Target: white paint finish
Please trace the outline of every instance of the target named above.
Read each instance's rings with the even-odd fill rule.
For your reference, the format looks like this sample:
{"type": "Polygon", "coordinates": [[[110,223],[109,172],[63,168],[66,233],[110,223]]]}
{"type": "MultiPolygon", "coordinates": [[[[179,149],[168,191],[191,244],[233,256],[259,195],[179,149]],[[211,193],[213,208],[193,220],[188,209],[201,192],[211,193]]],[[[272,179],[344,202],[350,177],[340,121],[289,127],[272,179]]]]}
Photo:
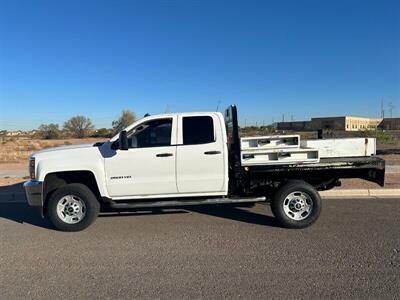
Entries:
{"type": "Polygon", "coordinates": [[[55,148],[35,153],[37,179],[43,181],[47,174],[55,172],[80,171],[89,171],[93,173],[99,188],[101,196],[116,199],[128,199],[132,198],[141,199],[157,197],[220,196],[227,196],[228,184],[228,161],[226,139],[226,134],[223,117],[220,113],[190,113],[186,114],[172,114],[146,117],[126,129],[130,130],[147,121],[162,118],[173,118],[171,141],[172,146],[147,148],[137,148],[124,151],[111,149],[114,138],[99,147],[95,147],[91,144],[55,148]],[[215,142],[203,145],[183,146],[175,146],[178,140],[182,141],[182,132],[178,135],[178,115],[181,121],[183,116],[203,116],[206,115],[211,116],[214,122],[215,142]],[[181,155],[182,186],[179,192],[176,183],[177,173],[177,147],[182,148],[181,155]],[[221,154],[206,156],[204,151],[221,151],[221,154]],[[171,157],[155,157],[160,153],[173,153],[171,157]]]}
{"type": "Polygon", "coordinates": [[[301,147],[309,147],[318,149],[320,154],[320,158],[346,157],[360,157],[371,156],[376,154],[376,138],[345,138],[341,139],[332,139],[310,140],[301,140],[301,147]]]}
{"type": "Polygon", "coordinates": [[[111,197],[148,195],[177,193],[175,172],[176,146],[169,146],[165,147],[139,148],[133,148],[125,151],[117,150],[114,156],[105,159],[106,179],[108,191],[111,197]],[[170,153],[174,156],[164,157],[155,156],[162,153],[170,153]]]}
{"type": "Polygon", "coordinates": [[[226,133],[222,116],[220,113],[201,114],[202,116],[211,116],[214,124],[214,133],[215,141],[212,143],[192,145],[183,145],[182,124],[182,118],[186,116],[197,116],[194,114],[180,114],[178,121],[178,136],[177,159],[177,184],[179,193],[209,193],[220,192],[227,193],[228,185],[228,163],[226,139],[226,133]],[[219,154],[211,155],[205,155],[206,151],[219,151],[219,154]]]}
{"type": "Polygon", "coordinates": [[[104,158],[100,147],[95,147],[91,144],[86,145],[81,145],[53,148],[50,150],[48,149],[34,153],[36,178],[40,181],[44,181],[46,176],[51,173],[70,171],[88,171],[92,172],[95,178],[101,195],[107,197],[108,195],[105,182],[104,173],[104,158]]]}
{"type": "Polygon", "coordinates": [[[298,148],[300,144],[300,135],[277,135],[275,136],[265,136],[247,137],[241,138],[241,150],[245,151],[250,150],[263,150],[267,149],[290,148],[298,148]]]}
{"type": "Polygon", "coordinates": [[[142,124],[149,121],[160,119],[172,118],[171,146],[140,148],[131,148],[127,150],[116,150],[115,154],[105,158],[105,174],[108,192],[111,197],[129,196],[127,197],[163,194],[177,194],[176,177],[176,146],[177,116],[169,116],[165,118],[161,116],[142,118],[141,122],[137,122],[135,127],[130,129],[133,129],[142,124]],[[157,157],[158,154],[164,154],[167,153],[173,155],[166,157],[157,157]]]}
{"type": "Polygon", "coordinates": [[[273,150],[241,151],[241,163],[243,166],[266,165],[272,165],[295,164],[318,163],[319,161],[318,150],[314,149],[304,149],[289,148],[285,149],[273,150]]]}

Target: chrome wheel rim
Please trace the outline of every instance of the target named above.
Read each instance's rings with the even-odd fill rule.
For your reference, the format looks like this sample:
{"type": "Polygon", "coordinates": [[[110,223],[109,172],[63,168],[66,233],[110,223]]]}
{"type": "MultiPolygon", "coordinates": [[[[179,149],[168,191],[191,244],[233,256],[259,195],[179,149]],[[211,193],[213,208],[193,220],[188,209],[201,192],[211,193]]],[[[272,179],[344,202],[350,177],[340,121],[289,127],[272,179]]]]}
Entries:
{"type": "Polygon", "coordinates": [[[313,202],[311,197],[307,193],[299,191],[296,191],[289,194],[285,199],[283,203],[283,208],[286,216],[293,220],[299,221],[307,218],[311,214],[313,207],[313,202]]]}
{"type": "Polygon", "coordinates": [[[64,222],[68,224],[75,224],[81,221],[85,217],[86,213],[86,207],[84,201],[76,195],[66,195],[59,200],[57,206],[57,214],[60,219],[64,222]]]}

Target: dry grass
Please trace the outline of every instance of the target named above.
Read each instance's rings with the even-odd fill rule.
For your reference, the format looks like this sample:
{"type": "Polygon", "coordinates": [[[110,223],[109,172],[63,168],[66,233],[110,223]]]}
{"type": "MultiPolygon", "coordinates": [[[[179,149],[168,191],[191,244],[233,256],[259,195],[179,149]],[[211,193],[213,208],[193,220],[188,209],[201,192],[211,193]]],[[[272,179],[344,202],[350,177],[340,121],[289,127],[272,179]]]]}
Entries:
{"type": "Polygon", "coordinates": [[[77,144],[94,143],[98,141],[103,141],[105,138],[96,138],[74,139],[58,139],[52,140],[34,139],[26,137],[0,137],[0,163],[12,163],[25,162],[31,153],[39,150],[49,148],[67,145],[77,144]]]}

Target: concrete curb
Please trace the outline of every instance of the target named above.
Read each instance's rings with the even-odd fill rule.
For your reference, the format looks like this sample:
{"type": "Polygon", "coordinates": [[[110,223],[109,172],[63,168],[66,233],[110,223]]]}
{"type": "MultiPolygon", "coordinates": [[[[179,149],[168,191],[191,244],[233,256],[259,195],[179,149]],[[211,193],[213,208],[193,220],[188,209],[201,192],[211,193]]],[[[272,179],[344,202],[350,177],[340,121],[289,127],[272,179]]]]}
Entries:
{"type": "Polygon", "coordinates": [[[400,189],[336,189],[325,191],[320,192],[320,195],[324,198],[372,198],[370,197],[379,198],[400,198],[400,189]]]}

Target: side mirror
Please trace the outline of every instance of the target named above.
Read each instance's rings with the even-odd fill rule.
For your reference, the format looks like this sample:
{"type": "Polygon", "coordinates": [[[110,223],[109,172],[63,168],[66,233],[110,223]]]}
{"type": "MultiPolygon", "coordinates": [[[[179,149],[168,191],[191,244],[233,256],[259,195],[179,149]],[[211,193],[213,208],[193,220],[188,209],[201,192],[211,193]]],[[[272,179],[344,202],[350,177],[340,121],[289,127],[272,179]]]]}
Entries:
{"type": "Polygon", "coordinates": [[[120,132],[119,137],[119,149],[122,150],[128,150],[129,148],[127,134],[128,133],[124,130],[120,132]]]}

